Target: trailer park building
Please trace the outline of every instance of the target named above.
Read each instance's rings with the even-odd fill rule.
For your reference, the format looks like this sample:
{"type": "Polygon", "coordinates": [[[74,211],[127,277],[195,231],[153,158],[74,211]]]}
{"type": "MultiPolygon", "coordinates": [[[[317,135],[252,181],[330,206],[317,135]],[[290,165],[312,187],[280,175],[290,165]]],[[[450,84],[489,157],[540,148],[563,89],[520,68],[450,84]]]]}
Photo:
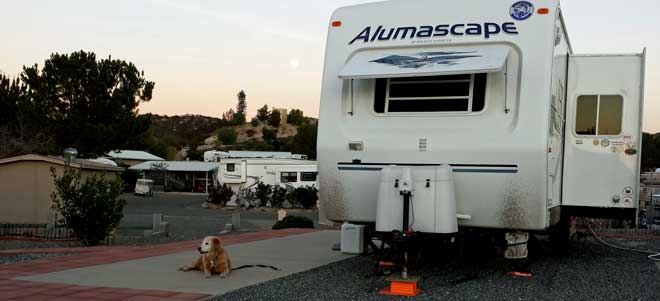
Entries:
{"type": "Polygon", "coordinates": [[[120,166],[127,167],[142,163],[148,161],[165,161],[165,159],[144,151],[136,150],[119,150],[115,151],[107,152],[106,157],[116,162],[120,166]]]}
{"type": "MultiPolygon", "coordinates": [[[[52,204],[50,195],[55,191],[54,183],[51,173],[51,167],[57,175],[61,175],[66,167],[66,161],[60,157],[52,157],[31,154],[0,159],[0,224],[51,224],[55,222],[55,215],[51,208],[52,204]]],[[[69,164],[69,168],[80,170],[83,180],[88,177],[94,175],[112,178],[119,175],[125,168],[99,163],[91,160],[75,159],[69,164]]]]}
{"type": "Polygon", "coordinates": [[[154,181],[154,190],[169,191],[203,192],[207,193],[217,185],[217,174],[219,163],[215,162],[187,161],[169,161],[157,160],[155,161],[146,161],[132,166],[127,169],[140,172],[142,178],[150,179],[154,181]]]}

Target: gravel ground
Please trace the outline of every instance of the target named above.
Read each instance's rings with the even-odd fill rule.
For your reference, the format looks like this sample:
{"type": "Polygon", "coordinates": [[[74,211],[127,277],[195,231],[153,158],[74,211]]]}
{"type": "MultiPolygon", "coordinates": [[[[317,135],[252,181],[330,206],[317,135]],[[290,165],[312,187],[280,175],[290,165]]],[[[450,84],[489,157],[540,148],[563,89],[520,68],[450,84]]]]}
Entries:
{"type": "Polygon", "coordinates": [[[0,255],[0,265],[6,264],[10,264],[27,261],[48,257],[54,257],[72,254],[74,253],[37,253],[35,254],[6,254],[0,255]]]}
{"type": "MultiPolygon", "coordinates": [[[[611,249],[600,244],[588,237],[572,243],[569,255],[560,256],[549,253],[547,243],[540,241],[541,255],[532,260],[531,270],[533,274],[532,278],[518,278],[505,275],[508,265],[504,260],[485,255],[479,261],[466,262],[460,265],[451,262],[429,266],[412,273],[422,276],[421,293],[414,299],[503,300],[542,300],[573,299],[581,300],[592,299],[623,300],[660,300],[660,267],[643,255],[611,249]],[[453,285],[453,280],[472,275],[473,279],[453,285]]],[[[361,256],[315,269],[235,291],[216,297],[217,300],[247,300],[276,298],[282,300],[388,300],[392,298],[379,295],[375,291],[387,285],[383,276],[373,276],[373,259],[368,256],[361,256]]],[[[609,241],[632,246],[660,249],[660,241],[629,241],[618,239],[609,241]]]]}

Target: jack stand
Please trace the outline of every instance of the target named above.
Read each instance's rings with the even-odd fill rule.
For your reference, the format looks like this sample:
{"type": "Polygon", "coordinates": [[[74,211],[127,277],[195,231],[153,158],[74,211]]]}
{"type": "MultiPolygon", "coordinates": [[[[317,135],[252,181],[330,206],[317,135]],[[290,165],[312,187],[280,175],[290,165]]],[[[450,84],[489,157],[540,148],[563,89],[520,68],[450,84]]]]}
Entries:
{"type": "Polygon", "coordinates": [[[380,290],[379,294],[383,295],[404,296],[415,296],[419,294],[419,289],[417,288],[417,284],[421,278],[418,276],[409,276],[405,279],[398,275],[392,275],[385,279],[390,283],[390,286],[380,290]]]}
{"type": "Polygon", "coordinates": [[[407,276],[407,266],[408,262],[407,251],[404,254],[404,265],[400,276],[393,275],[385,279],[390,282],[390,286],[379,291],[379,294],[383,295],[406,296],[414,296],[418,295],[419,291],[417,284],[421,278],[418,276],[407,276]]]}

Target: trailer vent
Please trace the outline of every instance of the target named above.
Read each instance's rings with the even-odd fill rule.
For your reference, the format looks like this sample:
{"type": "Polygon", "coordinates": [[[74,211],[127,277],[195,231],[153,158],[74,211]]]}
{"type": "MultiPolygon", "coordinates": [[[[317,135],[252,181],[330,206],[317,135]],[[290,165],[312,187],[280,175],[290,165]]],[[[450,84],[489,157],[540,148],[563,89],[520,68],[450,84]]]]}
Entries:
{"type": "Polygon", "coordinates": [[[419,141],[419,151],[422,152],[426,152],[427,150],[427,139],[425,138],[420,138],[419,141]]]}

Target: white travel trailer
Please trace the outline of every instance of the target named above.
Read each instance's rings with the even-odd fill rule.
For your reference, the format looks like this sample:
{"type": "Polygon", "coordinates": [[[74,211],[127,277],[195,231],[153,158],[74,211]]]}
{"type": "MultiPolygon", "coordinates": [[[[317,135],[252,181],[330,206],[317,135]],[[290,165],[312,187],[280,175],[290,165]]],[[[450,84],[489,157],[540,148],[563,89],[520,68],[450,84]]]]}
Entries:
{"type": "Polygon", "coordinates": [[[228,158],[222,160],[218,177],[219,185],[226,184],[235,191],[251,188],[260,183],[271,185],[287,186],[295,188],[306,186],[313,186],[318,187],[317,182],[317,165],[316,161],[289,159],[265,158],[228,158]]]}
{"type": "Polygon", "coordinates": [[[545,230],[570,216],[620,217],[634,220],[638,203],[638,194],[645,53],[631,54],[575,55],[572,51],[558,1],[474,0],[464,1],[398,0],[339,8],[332,16],[328,32],[321,96],[318,148],[321,214],[333,221],[373,224],[380,230],[389,230],[376,224],[401,223],[386,220],[400,217],[401,201],[391,202],[391,197],[402,199],[401,193],[411,191],[410,219],[416,219],[414,228],[420,232],[442,233],[455,232],[455,226],[522,230],[526,231],[545,230]]]}

